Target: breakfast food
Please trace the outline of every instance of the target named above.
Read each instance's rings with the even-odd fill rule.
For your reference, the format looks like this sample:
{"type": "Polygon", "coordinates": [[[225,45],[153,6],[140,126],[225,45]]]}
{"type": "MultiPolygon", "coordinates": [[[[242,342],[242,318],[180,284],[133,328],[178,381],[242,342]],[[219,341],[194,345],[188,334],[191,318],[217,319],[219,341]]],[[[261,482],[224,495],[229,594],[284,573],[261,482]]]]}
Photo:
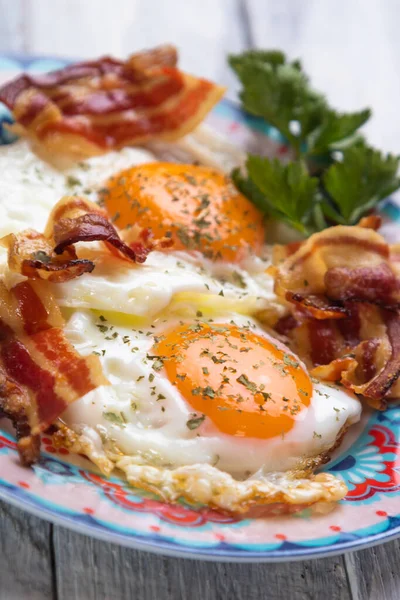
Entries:
{"type": "Polygon", "coordinates": [[[233,181],[224,170],[236,153],[219,142],[204,152],[196,150],[190,162],[166,161],[175,151],[189,153],[195,144],[185,139],[186,133],[205,141],[204,128],[198,138],[196,126],[223,92],[220,87],[178,71],[175,51],[169,47],[135,55],[125,62],[108,59],[78,64],[42,77],[23,76],[3,87],[0,96],[13,110],[19,132],[27,138],[0,149],[0,214],[0,414],[14,423],[22,462],[29,466],[39,458],[41,433],[51,436],[53,445],[88,457],[105,475],[118,472],[132,485],[155,493],[168,502],[183,500],[238,514],[266,506],[275,514],[312,506],[328,506],[346,496],[345,482],[328,473],[318,472],[361,414],[363,400],[380,409],[398,394],[398,252],[377,233],[379,218],[369,215],[356,226],[339,225],[289,244],[272,247],[265,241],[264,211],[272,202],[263,177],[279,171],[275,197],[280,199],[283,179],[287,196],[271,214],[305,233],[310,224],[297,214],[294,201],[314,192],[315,182],[297,165],[269,167],[266,158],[249,157],[247,174],[235,170],[233,181]],[[145,149],[128,147],[140,143],[148,144],[145,149]],[[226,147],[230,157],[220,159],[226,147]],[[177,147],[169,141],[182,138],[177,147]]]}
{"type": "Polygon", "coordinates": [[[207,113],[223,95],[225,89],[208,81],[181,72],[177,67],[177,53],[173,46],[165,46],[153,50],[133,55],[125,62],[106,57],[93,61],[70,66],[50,74],[42,76],[23,75],[4,87],[0,94],[0,100],[12,109],[17,121],[16,132],[27,136],[50,157],[54,153],[70,154],[75,160],[132,144],[139,144],[156,138],[160,139],[175,140],[187,134],[199,124],[207,113]]]}
{"type": "MultiPolygon", "coordinates": [[[[316,377],[332,381],[341,381],[345,387],[363,395],[369,404],[376,408],[385,408],[387,402],[400,396],[399,378],[400,369],[399,336],[400,331],[398,246],[390,246],[381,235],[369,227],[352,227],[338,226],[313,235],[296,250],[286,256],[285,249],[276,249],[275,288],[277,295],[285,299],[290,307],[292,320],[285,333],[292,340],[292,344],[307,363],[316,377]]],[[[277,325],[278,331],[287,319],[285,315],[277,325]]]]}

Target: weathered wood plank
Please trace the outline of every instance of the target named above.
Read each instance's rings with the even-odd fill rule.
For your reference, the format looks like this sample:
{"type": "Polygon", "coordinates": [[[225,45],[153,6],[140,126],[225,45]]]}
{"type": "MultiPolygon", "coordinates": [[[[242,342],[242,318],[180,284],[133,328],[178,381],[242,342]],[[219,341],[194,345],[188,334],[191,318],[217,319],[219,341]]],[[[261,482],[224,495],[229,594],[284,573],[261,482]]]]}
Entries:
{"type": "Polygon", "coordinates": [[[392,542],[369,549],[347,555],[345,559],[353,600],[398,600],[400,597],[400,573],[399,569],[400,557],[400,542],[397,540],[392,542]]]}
{"type": "Polygon", "coordinates": [[[10,506],[0,501],[0,600],[49,600],[53,598],[52,553],[50,541],[50,534],[51,526],[46,522],[10,506]]]}
{"type": "Polygon", "coordinates": [[[101,600],[105,599],[122,600],[134,598],[142,600],[220,600],[227,598],[231,600],[259,600],[267,598],[271,600],[304,600],[324,598],[331,600],[351,600],[342,557],[314,561],[279,564],[241,564],[211,563],[182,559],[161,557],[118,547],[54,527],[54,545],[57,558],[56,572],[58,600],[101,600]]]}

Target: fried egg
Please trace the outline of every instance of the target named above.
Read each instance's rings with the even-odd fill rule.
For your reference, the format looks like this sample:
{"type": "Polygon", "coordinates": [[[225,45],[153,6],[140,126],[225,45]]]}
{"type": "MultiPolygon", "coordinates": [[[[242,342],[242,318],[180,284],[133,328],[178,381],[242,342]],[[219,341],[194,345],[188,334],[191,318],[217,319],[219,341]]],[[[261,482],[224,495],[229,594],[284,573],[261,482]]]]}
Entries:
{"type": "Polygon", "coordinates": [[[105,205],[115,223],[122,228],[138,224],[142,227],[151,229],[157,238],[170,234],[174,241],[174,248],[200,251],[206,257],[227,262],[238,262],[251,253],[259,254],[264,240],[264,229],[262,223],[262,215],[254,205],[236,189],[232,181],[221,172],[205,166],[172,164],[156,162],[122,171],[107,184],[104,194],[105,205]]]}
{"type": "MultiPolygon", "coordinates": [[[[132,265],[114,257],[100,244],[80,248],[80,254],[95,261],[96,268],[93,273],[65,283],[52,286],[52,291],[61,306],[73,308],[91,308],[108,311],[112,310],[135,316],[153,316],[168,306],[173,299],[185,303],[191,302],[193,292],[207,304],[212,296],[225,296],[238,311],[250,314],[266,309],[273,298],[271,277],[265,273],[269,263],[269,254],[263,246],[263,230],[257,209],[233,187],[223,174],[209,168],[155,162],[155,157],[146,150],[129,148],[92,158],[64,171],[40,160],[22,140],[10,146],[0,148],[0,237],[29,227],[43,232],[51,207],[65,194],[84,194],[98,201],[100,192],[117,226],[136,225],[152,228],[156,236],[171,232],[176,243],[170,252],[152,252],[144,265],[132,265]],[[136,197],[136,205],[132,206],[131,197],[136,197]]],[[[7,253],[1,247],[0,262],[4,265],[7,253]]]]}
{"type": "Polygon", "coordinates": [[[265,309],[274,301],[272,278],[265,273],[266,265],[255,257],[252,261],[253,270],[251,274],[245,269],[222,263],[216,264],[206,259],[202,260],[183,251],[167,252],[152,251],[144,264],[131,264],[110,255],[109,251],[98,249],[82,249],[80,256],[93,260],[97,266],[92,273],[62,284],[52,284],[51,289],[60,306],[72,308],[89,308],[107,311],[115,311],[135,316],[144,317],[154,316],[167,307],[173,300],[178,304],[187,304],[207,310],[207,304],[212,308],[224,297],[224,305],[229,302],[237,311],[252,314],[265,309]]]}
{"type": "Polygon", "coordinates": [[[53,207],[62,196],[75,193],[84,194],[96,200],[98,187],[114,173],[131,165],[145,163],[156,159],[151,153],[143,149],[128,148],[89,159],[67,170],[60,170],[40,159],[37,155],[33,153],[26,141],[21,140],[10,145],[0,147],[0,237],[11,233],[15,233],[27,228],[43,231],[50,212],[53,207]]]}
{"type": "MultiPolygon", "coordinates": [[[[172,502],[180,497],[237,512],[257,502],[308,503],[339,500],[346,493],[344,484],[329,474],[312,474],[325,460],[349,426],[360,418],[360,404],[356,397],[335,386],[312,381],[304,365],[254,318],[259,312],[284,310],[273,294],[271,277],[267,273],[270,252],[264,241],[262,217],[256,207],[237,191],[227,176],[210,167],[157,162],[148,151],[130,148],[96,157],[63,171],[40,161],[22,141],[10,147],[0,148],[0,236],[30,227],[42,232],[51,209],[63,194],[84,194],[103,203],[116,226],[125,231],[132,226],[152,229],[155,237],[168,236],[175,240],[172,250],[151,252],[144,264],[131,264],[109,253],[101,243],[77,246],[79,255],[95,262],[94,272],[62,284],[47,284],[68,319],[64,332],[80,354],[97,354],[110,385],[99,387],[69,406],[62,416],[60,434],[67,431],[71,451],[87,455],[106,475],[116,467],[125,473],[130,484],[150,488],[172,502]]],[[[6,255],[0,248],[0,266],[5,269],[6,255]]]]}
{"type": "MultiPolygon", "coordinates": [[[[122,229],[131,227],[150,228],[156,238],[171,236],[174,242],[173,250],[166,252],[152,252],[144,265],[125,265],[116,259],[112,261],[107,255],[88,256],[96,261],[95,273],[53,288],[62,306],[118,311],[137,316],[152,316],[166,307],[177,294],[192,292],[205,295],[222,295],[231,299],[238,311],[250,314],[266,309],[272,298],[272,279],[266,273],[269,256],[261,257],[264,241],[262,218],[257,209],[238,191],[224,174],[209,167],[152,162],[124,170],[109,179],[102,190],[102,199],[114,223],[122,229]]],[[[185,296],[179,296],[180,300],[185,301],[185,296]]]]}
{"type": "Polygon", "coordinates": [[[102,449],[107,457],[132,458],[134,463],[171,469],[191,465],[207,465],[216,467],[239,480],[275,473],[303,471],[322,463],[328,451],[334,447],[347,427],[360,418],[360,404],[356,397],[336,387],[312,381],[305,368],[289,350],[267,334],[256,321],[242,315],[230,315],[216,319],[175,320],[169,314],[158,318],[150,327],[141,329],[119,325],[112,319],[86,311],[76,311],[67,323],[66,334],[81,354],[97,353],[111,385],[99,387],[68,407],[62,418],[69,428],[91,441],[93,448],[102,449]]]}

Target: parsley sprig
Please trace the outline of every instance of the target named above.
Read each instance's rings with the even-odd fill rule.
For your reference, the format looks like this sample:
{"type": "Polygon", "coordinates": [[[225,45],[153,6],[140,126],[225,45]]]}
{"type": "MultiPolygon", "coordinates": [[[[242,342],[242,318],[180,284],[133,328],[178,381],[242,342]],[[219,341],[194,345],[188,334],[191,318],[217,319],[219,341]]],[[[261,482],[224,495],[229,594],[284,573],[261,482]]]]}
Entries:
{"type": "Polygon", "coordinates": [[[264,118],[268,123],[278,129],[288,142],[293,159],[287,164],[264,157],[249,155],[246,163],[247,175],[236,169],[232,174],[237,187],[264,213],[284,222],[306,235],[336,224],[354,224],[380,201],[400,187],[400,179],[397,175],[400,157],[389,154],[385,155],[367,145],[358,129],[371,117],[371,111],[367,109],[350,113],[339,113],[330,107],[325,97],[313,89],[299,61],[288,61],[282,52],[253,50],[229,58],[229,63],[239,78],[243,87],[240,96],[244,109],[251,114],[264,118]]]}

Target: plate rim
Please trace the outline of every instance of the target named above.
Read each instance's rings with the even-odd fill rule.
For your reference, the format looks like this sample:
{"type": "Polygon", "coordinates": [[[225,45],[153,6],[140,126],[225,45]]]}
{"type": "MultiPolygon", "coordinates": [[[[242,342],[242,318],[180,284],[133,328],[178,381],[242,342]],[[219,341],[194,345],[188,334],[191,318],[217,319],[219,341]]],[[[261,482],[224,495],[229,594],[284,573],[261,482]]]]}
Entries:
{"type": "Polygon", "coordinates": [[[211,548],[195,549],[163,541],[157,542],[140,540],[138,536],[127,536],[114,532],[104,531],[99,527],[77,522],[75,518],[66,516],[44,507],[39,508],[30,502],[23,502],[0,487],[0,500],[57,526],[64,527],[79,534],[88,536],[101,541],[136,550],[164,556],[211,562],[250,563],[274,563],[298,561],[309,559],[328,558],[373,547],[400,538],[400,525],[387,532],[387,531],[331,546],[322,546],[318,549],[296,549],[280,551],[241,551],[235,551],[225,550],[223,554],[213,554],[211,548]]]}
{"type": "MultiPolygon", "coordinates": [[[[147,540],[138,535],[125,535],[121,533],[104,529],[98,524],[83,523],[73,515],[69,516],[55,509],[36,505],[35,500],[16,496],[8,489],[15,486],[0,484],[0,499],[8,504],[55,525],[64,527],[82,535],[86,535],[98,540],[137,550],[165,556],[212,562],[253,563],[277,563],[331,557],[376,546],[400,537],[400,524],[396,527],[360,538],[334,544],[311,548],[296,548],[285,550],[260,550],[262,551],[224,549],[223,554],[216,553],[213,548],[196,548],[192,546],[185,546],[166,540],[155,541],[151,539],[147,540]]],[[[80,59],[60,55],[32,54],[21,52],[0,52],[0,58],[18,62],[24,67],[37,60],[51,60],[69,63],[80,59]]],[[[230,98],[223,98],[219,104],[226,105],[243,115],[244,113],[238,102],[230,98]]]]}

